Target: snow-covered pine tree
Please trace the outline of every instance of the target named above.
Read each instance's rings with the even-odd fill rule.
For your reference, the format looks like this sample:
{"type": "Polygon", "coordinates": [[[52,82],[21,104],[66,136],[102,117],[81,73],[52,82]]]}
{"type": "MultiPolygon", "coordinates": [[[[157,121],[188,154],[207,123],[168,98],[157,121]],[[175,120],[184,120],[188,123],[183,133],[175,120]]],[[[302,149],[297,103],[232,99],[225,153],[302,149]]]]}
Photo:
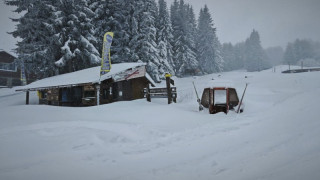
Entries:
{"type": "Polygon", "coordinates": [[[92,19],[92,23],[94,26],[94,35],[97,40],[96,49],[100,52],[102,52],[103,41],[103,37],[105,33],[111,31],[110,22],[109,22],[112,17],[110,10],[113,7],[109,6],[111,5],[113,1],[105,1],[95,0],[91,0],[89,7],[94,14],[95,14],[93,18],[92,19]]]}
{"type": "Polygon", "coordinates": [[[297,39],[292,43],[288,43],[288,44],[285,51],[284,60],[286,64],[290,64],[293,65],[297,64],[298,61],[301,61],[305,59],[317,59],[316,56],[316,43],[313,42],[309,40],[301,39],[297,39]]]}
{"type": "Polygon", "coordinates": [[[130,19],[130,11],[133,6],[134,0],[110,0],[106,1],[96,0],[92,0],[96,2],[94,2],[90,7],[95,13],[95,17],[94,18],[93,23],[95,27],[95,36],[98,40],[97,50],[98,48],[100,53],[102,50],[102,40],[105,33],[110,31],[114,33],[114,37],[111,50],[111,55],[112,63],[126,62],[130,62],[130,50],[128,47],[130,37],[129,32],[129,26],[127,20],[130,19]]]}
{"type": "Polygon", "coordinates": [[[214,69],[213,67],[214,72],[219,72],[223,71],[224,66],[224,62],[222,54],[222,46],[215,32],[214,37],[214,45],[215,49],[214,50],[215,54],[214,61],[215,59],[215,64],[214,69]]]}
{"type": "Polygon", "coordinates": [[[57,68],[54,64],[55,54],[56,49],[54,33],[55,31],[54,27],[55,21],[56,8],[54,5],[53,1],[47,0],[27,0],[29,1],[21,0],[15,0],[13,1],[10,0],[6,1],[6,5],[17,6],[15,12],[20,13],[24,13],[20,18],[11,20],[18,23],[15,31],[11,33],[14,37],[20,37],[22,41],[19,41],[15,50],[18,55],[18,60],[25,62],[26,72],[28,73],[32,73],[36,74],[38,78],[42,78],[55,75],[57,68]]]}
{"type": "Polygon", "coordinates": [[[224,64],[224,70],[227,71],[235,70],[236,68],[236,59],[233,45],[230,43],[224,43],[222,46],[222,55],[225,63],[224,64]]]}
{"type": "Polygon", "coordinates": [[[245,55],[246,51],[245,42],[241,42],[234,45],[234,51],[236,62],[236,66],[235,64],[236,69],[243,69],[244,67],[245,55]]]}
{"type": "Polygon", "coordinates": [[[180,26],[179,19],[179,4],[178,0],[174,0],[170,8],[170,17],[172,29],[172,37],[170,43],[172,46],[172,58],[174,71],[176,74],[178,67],[175,66],[178,64],[178,60],[176,58],[176,52],[177,54],[176,47],[176,41],[178,38],[178,32],[180,28],[178,27],[180,26]]]}
{"type": "Polygon", "coordinates": [[[245,66],[246,70],[250,72],[255,71],[260,71],[267,68],[272,67],[266,61],[266,55],[261,45],[259,33],[255,30],[253,30],[250,36],[246,41],[245,43],[246,47],[245,62],[245,66]]]}
{"type": "Polygon", "coordinates": [[[186,75],[195,74],[198,68],[198,62],[196,58],[196,55],[194,51],[191,46],[194,43],[192,38],[189,38],[193,35],[190,35],[191,31],[187,29],[191,26],[189,26],[189,22],[188,9],[188,5],[182,0],[179,1],[175,0],[171,8],[171,16],[173,32],[173,51],[174,55],[175,71],[177,76],[182,76],[186,75]]]}
{"type": "Polygon", "coordinates": [[[197,43],[198,51],[198,58],[200,66],[203,72],[206,73],[220,72],[222,69],[222,65],[223,61],[220,53],[221,47],[220,43],[216,35],[216,28],[214,28],[213,20],[209,11],[208,7],[205,5],[206,6],[202,9],[200,11],[198,23],[198,39],[197,43]]]}
{"type": "Polygon", "coordinates": [[[173,66],[174,68],[174,66],[172,58],[172,47],[171,42],[173,37],[171,23],[168,10],[167,7],[167,3],[163,0],[159,0],[158,5],[159,3],[159,9],[157,17],[156,25],[157,31],[157,42],[159,53],[160,68],[159,69],[160,77],[164,78],[164,73],[169,73],[174,74],[173,66]]]}
{"type": "Polygon", "coordinates": [[[19,57],[27,63],[26,67],[40,78],[51,76],[57,73],[58,69],[57,66],[59,66],[59,72],[62,73],[70,72],[90,67],[96,65],[100,62],[100,55],[95,46],[98,42],[94,36],[93,26],[91,22],[94,14],[88,7],[88,3],[92,1],[82,0],[77,1],[73,0],[58,1],[46,0],[21,0],[9,1],[9,0],[5,2],[9,5],[13,5],[18,7],[16,12],[26,12],[20,19],[13,20],[19,23],[17,30],[12,33],[14,37],[19,37],[23,40],[18,45],[17,53],[19,57]]]}
{"type": "Polygon", "coordinates": [[[126,46],[126,51],[129,63],[130,62],[136,62],[140,60],[138,55],[137,42],[141,37],[141,35],[139,31],[140,21],[139,23],[140,16],[143,10],[140,6],[143,6],[143,1],[141,1],[129,0],[124,8],[127,9],[128,14],[126,16],[124,31],[127,32],[126,41],[127,41],[126,46]]]}
{"type": "Polygon", "coordinates": [[[67,0],[63,1],[56,1],[58,6],[58,17],[59,25],[56,30],[56,35],[59,39],[60,53],[55,64],[60,67],[60,73],[64,73],[71,72],[94,66],[99,64],[101,59],[99,51],[95,47],[98,41],[94,35],[94,27],[92,23],[92,20],[95,14],[89,7],[88,1],[84,0],[67,0]]]}
{"type": "Polygon", "coordinates": [[[156,40],[156,36],[157,30],[155,26],[155,19],[158,13],[156,2],[153,0],[139,0],[135,2],[134,17],[134,31],[137,31],[133,35],[133,37],[130,43],[130,49],[135,52],[140,60],[147,63],[147,70],[155,81],[160,82],[160,70],[161,64],[159,60],[159,52],[157,46],[156,40]]]}
{"type": "MultiPolygon", "coordinates": [[[[196,58],[197,50],[196,46],[197,34],[197,24],[195,16],[195,14],[191,5],[187,4],[186,6],[187,20],[187,26],[186,30],[187,38],[186,44],[187,42],[188,46],[194,53],[195,58],[196,58]]],[[[198,64],[196,68],[195,71],[199,71],[199,69],[198,64]]],[[[195,59],[196,63],[199,64],[197,59],[195,59]]]]}
{"type": "Polygon", "coordinates": [[[121,25],[121,44],[119,44],[118,55],[116,59],[118,59],[117,63],[118,62],[136,62],[139,60],[139,56],[135,50],[131,48],[132,42],[134,45],[133,37],[138,33],[139,29],[139,24],[136,18],[137,18],[139,13],[136,10],[136,3],[138,3],[134,0],[122,0],[122,1],[119,6],[123,10],[119,11],[119,15],[118,17],[121,15],[123,16],[123,21],[121,25]]]}
{"type": "Polygon", "coordinates": [[[274,47],[270,47],[266,49],[265,50],[266,55],[267,53],[268,60],[271,64],[273,66],[280,65],[283,61],[284,51],[282,47],[280,46],[276,46],[274,47]]]}
{"type": "Polygon", "coordinates": [[[233,45],[230,43],[224,43],[222,47],[222,54],[224,62],[224,71],[228,71],[242,69],[244,66],[243,61],[244,63],[245,49],[245,43],[243,42],[241,42],[234,45],[233,45]]]}

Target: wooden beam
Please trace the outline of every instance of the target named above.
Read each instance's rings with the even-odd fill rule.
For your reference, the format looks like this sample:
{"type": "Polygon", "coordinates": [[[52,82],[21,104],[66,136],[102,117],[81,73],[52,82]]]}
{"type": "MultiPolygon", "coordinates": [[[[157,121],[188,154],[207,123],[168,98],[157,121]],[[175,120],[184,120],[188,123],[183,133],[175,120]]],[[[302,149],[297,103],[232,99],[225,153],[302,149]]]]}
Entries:
{"type": "Polygon", "coordinates": [[[96,105],[99,106],[100,104],[100,83],[96,85],[96,105]]]}
{"type": "Polygon", "coordinates": [[[26,105],[30,104],[29,103],[29,91],[26,91],[26,105]]]}
{"type": "Polygon", "coordinates": [[[171,80],[170,76],[167,76],[166,79],[167,92],[168,100],[168,104],[171,104],[172,102],[172,97],[171,88],[170,83],[171,85],[170,80],[171,80]]]}
{"type": "Polygon", "coordinates": [[[149,83],[146,89],[147,93],[146,91],[146,97],[148,102],[151,102],[150,89],[150,85],[149,83]]]}

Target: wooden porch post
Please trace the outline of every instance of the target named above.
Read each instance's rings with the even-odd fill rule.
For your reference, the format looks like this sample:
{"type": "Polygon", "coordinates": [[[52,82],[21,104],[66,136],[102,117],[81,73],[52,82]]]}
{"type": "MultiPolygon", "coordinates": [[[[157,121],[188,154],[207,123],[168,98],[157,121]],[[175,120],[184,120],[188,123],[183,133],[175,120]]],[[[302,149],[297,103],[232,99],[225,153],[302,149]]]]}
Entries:
{"type": "Polygon", "coordinates": [[[100,83],[96,85],[96,93],[97,99],[96,97],[97,102],[97,106],[101,105],[100,104],[100,83]]]}
{"type": "Polygon", "coordinates": [[[29,103],[29,91],[26,91],[26,105],[30,104],[29,103]]]}
{"type": "Polygon", "coordinates": [[[151,102],[150,89],[150,85],[149,83],[146,89],[147,93],[146,91],[146,98],[148,102],[151,102]]]}
{"type": "Polygon", "coordinates": [[[167,90],[168,100],[168,104],[171,104],[172,102],[172,96],[170,83],[171,75],[167,74],[169,75],[166,75],[166,82],[167,90]]]}

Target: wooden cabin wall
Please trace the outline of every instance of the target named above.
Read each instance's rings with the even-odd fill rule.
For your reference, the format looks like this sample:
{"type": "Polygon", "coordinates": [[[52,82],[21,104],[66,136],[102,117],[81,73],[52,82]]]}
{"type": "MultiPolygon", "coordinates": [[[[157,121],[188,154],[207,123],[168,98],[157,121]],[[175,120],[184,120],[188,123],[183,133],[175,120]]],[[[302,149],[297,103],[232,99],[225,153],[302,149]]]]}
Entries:
{"type": "Polygon", "coordinates": [[[132,80],[125,80],[127,81],[122,81],[118,83],[121,84],[121,89],[118,89],[122,91],[122,95],[121,100],[132,100],[133,98],[133,93],[132,80]]]}
{"type": "MultiPolygon", "coordinates": [[[[97,105],[97,91],[96,84],[85,84],[74,87],[62,88],[58,88],[46,90],[39,91],[40,93],[45,95],[45,97],[39,96],[39,104],[44,104],[60,106],[93,106],[97,105]],[[91,93],[90,98],[86,96],[89,91],[91,93]],[[77,92],[81,91],[81,98],[77,92]],[[78,94],[76,98],[76,94],[78,94]]],[[[131,79],[118,82],[114,82],[110,79],[101,82],[100,89],[100,104],[106,104],[118,101],[122,101],[139,99],[144,98],[143,89],[147,87],[150,82],[144,76],[139,78],[131,79]]]]}
{"type": "Polygon", "coordinates": [[[84,85],[83,87],[82,96],[82,101],[81,106],[93,106],[97,104],[97,93],[96,93],[97,91],[96,86],[92,84],[88,85],[84,85]],[[92,97],[88,97],[88,96],[92,96],[88,94],[93,94],[92,97]]]}
{"type": "Polygon", "coordinates": [[[147,87],[149,83],[149,81],[144,77],[140,77],[142,78],[138,78],[127,80],[116,82],[112,82],[112,80],[107,80],[102,82],[100,88],[100,104],[106,104],[118,101],[122,101],[140,99],[144,97],[143,93],[143,89],[147,87]]]}
{"type": "Polygon", "coordinates": [[[76,87],[71,87],[61,88],[60,91],[62,93],[58,93],[61,95],[60,105],[63,106],[82,106],[83,92],[83,86],[74,86],[76,87]]]}
{"type": "Polygon", "coordinates": [[[39,104],[48,104],[47,97],[47,90],[42,90],[37,92],[38,94],[39,100],[39,104]]]}
{"type": "Polygon", "coordinates": [[[101,81],[100,90],[100,104],[105,104],[112,103],[113,101],[112,83],[112,81],[113,80],[110,79],[106,80],[102,82],[101,81]]]}
{"type": "Polygon", "coordinates": [[[59,106],[60,104],[60,91],[57,87],[56,89],[51,89],[47,90],[47,103],[48,105],[52,105],[59,106]]]}
{"type": "Polygon", "coordinates": [[[112,100],[113,102],[127,100],[132,100],[132,91],[131,80],[126,80],[124,81],[123,81],[112,83],[112,88],[113,100],[112,100]]]}
{"type": "Polygon", "coordinates": [[[149,83],[149,82],[145,77],[141,77],[141,78],[132,79],[132,85],[133,99],[139,99],[144,98],[144,96],[143,89],[147,87],[149,83]]]}

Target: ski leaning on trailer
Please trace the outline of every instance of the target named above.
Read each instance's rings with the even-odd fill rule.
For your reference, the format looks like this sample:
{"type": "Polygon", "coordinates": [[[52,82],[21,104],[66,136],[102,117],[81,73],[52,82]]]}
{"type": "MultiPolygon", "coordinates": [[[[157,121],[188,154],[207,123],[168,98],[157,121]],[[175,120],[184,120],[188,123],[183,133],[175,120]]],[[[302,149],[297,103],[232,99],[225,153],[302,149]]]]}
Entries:
{"type": "Polygon", "coordinates": [[[194,87],[195,93],[196,91],[197,101],[199,105],[199,111],[202,111],[203,110],[203,106],[202,105],[199,97],[195,86],[194,82],[192,82],[194,87]]]}
{"type": "Polygon", "coordinates": [[[240,111],[240,110],[244,96],[248,85],[248,83],[246,83],[246,85],[241,99],[239,103],[239,104],[238,108],[236,112],[239,113],[240,111]]]}

